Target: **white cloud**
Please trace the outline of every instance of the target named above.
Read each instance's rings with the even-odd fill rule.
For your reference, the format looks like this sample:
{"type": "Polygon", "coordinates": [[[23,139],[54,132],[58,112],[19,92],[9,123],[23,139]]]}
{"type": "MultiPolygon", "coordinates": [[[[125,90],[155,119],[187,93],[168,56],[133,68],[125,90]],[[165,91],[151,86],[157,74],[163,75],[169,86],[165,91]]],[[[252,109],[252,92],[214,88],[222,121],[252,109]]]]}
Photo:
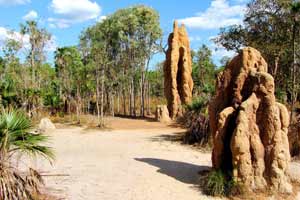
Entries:
{"type": "Polygon", "coordinates": [[[37,19],[38,17],[38,15],[36,11],[32,10],[30,11],[24,16],[23,17],[22,19],[27,21],[37,19]]]}
{"type": "Polygon", "coordinates": [[[196,16],[180,19],[179,20],[180,23],[184,23],[187,27],[193,28],[206,29],[217,29],[221,27],[227,26],[235,24],[240,24],[242,23],[242,19],[244,15],[245,9],[245,5],[235,5],[231,6],[228,1],[229,0],[213,0],[211,3],[209,8],[203,12],[197,13],[196,16]]]}
{"type": "MultiPolygon", "coordinates": [[[[4,27],[0,27],[0,48],[2,49],[4,46],[7,39],[13,39],[18,41],[21,42],[24,49],[29,49],[30,47],[30,39],[28,34],[23,35],[16,31],[12,31],[4,27]]],[[[49,52],[55,51],[55,50],[57,46],[56,37],[53,36],[50,41],[46,44],[45,49],[48,53],[49,52]]]]}
{"type": "Polygon", "coordinates": [[[54,14],[58,15],[58,17],[56,18],[50,18],[47,20],[51,23],[50,27],[66,28],[73,24],[82,22],[93,19],[97,19],[99,16],[101,12],[101,7],[95,2],[93,2],[89,0],[52,0],[50,7],[54,14]]]}
{"type": "Polygon", "coordinates": [[[213,58],[219,63],[223,57],[227,57],[232,58],[237,54],[235,51],[229,51],[227,50],[223,47],[214,43],[210,43],[209,46],[210,50],[211,48],[213,58]]]}
{"type": "Polygon", "coordinates": [[[200,41],[203,39],[199,36],[190,36],[189,38],[190,42],[199,41],[200,41]]]}
{"type": "Polygon", "coordinates": [[[249,0],[233,0],[237,3],[249,3],[251,1],[249,0]]]}
{"type": "Polygon", "coordinates": [[[16,40],[20,42],[26,47],[28,47],[29,43],[29,36],[27,35],[23,35],[18,32],[9,30],[9,29],[2,27],[0,27],[0,47],[2,48],[4,45],[7,39],[12,39],[16,40]]]}
{"type": "Polygon", "coordinates": [[[99,16],[96,21],[101,22],[106,19],[107,19],[107,16],[99,16]]]}
{"type": "Polygon", "coordinates": [[[70,27],[70,26],[72,23],[72,21],[67,19],[57,18],[48,18],[48,22],[50,22],[49,26],[51,27],[49,28],[61,28],[61,29],[70,27]]]}
{"type": "Polygon", "coordinates": [[[57,38],[54,36],[52,36],[50,40],[50,42],[49,40],[45,47],[45,50],[48,52],[53,52],[57,49],[58,45],[57,42],[57,38]]]}
{"type": "Polygon", "coordinates": [[[20,5],[32,2],[29,0],[0,0],[0,5],[20,5]]]}

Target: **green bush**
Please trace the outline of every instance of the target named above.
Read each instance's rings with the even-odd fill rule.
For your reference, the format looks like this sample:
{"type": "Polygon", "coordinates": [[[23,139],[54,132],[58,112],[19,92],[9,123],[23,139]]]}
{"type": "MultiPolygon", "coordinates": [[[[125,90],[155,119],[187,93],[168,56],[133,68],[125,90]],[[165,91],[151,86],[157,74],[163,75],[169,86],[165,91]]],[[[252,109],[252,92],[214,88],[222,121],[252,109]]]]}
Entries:
{"type": "Polygon", "coordinates": [[[207,183],[203,186],[205,186],[204,190],[208,195],[217,196],[222,196],[226,194],[226,177],[224,173],[220,170],[214,170],[210,172],[209,173],[207,177],[207,183]]]}
{"type": "Polygon", "coordinates": [[[231,175],[227,174],[220,170],[212,170],[205,176],[201,179],[200,185],[204,193],[208,195],[215,196],[227,196],[231,195],[235,196],[238,195],[242,195],[246,193],[246,189],[243,184],[237,182],[233,180],[231,175]]]}
{"type": "Polygon", "coordinates": [[[186,105],[187,110],[190,111],[200,112],[205,108],[206,108],[208,101],[209,100],[205,97],[198,97],[200,98],[193,99],[193,100],[190,104],[186,105]]]}

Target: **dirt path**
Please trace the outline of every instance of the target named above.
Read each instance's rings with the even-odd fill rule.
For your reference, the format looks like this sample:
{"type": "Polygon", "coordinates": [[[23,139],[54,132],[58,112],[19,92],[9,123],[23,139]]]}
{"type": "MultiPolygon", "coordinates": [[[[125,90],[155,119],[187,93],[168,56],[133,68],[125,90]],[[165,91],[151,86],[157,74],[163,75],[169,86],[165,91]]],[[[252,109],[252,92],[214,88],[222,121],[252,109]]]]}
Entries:
{"type": "MultiPolygon", "coordinates": [[[[183,131],[182,129],[167,127],[158,123],[152,122],[152,129],[145,127],[145,129],[132,129],[133,125],[124,120],[119,119],[119,123],[127,123],[128,125],[126,130],[100,131],[88,131],[81,128],[64,128],[58,129],[52,134],[52,143],[56,153],[56,161],[51,166],[45,162],[33,162],[35,167],[42,171],[45,176],[47,186],[51,187],[53,192],[57,194],[63,194],[64,199],[79,200],[175,200],[181,199],[196,200],[213,199],[202,195],[196,185],[198,181],[198,171],[211,167],[210,155],[197,152],[188,147],[179,144],[175,142],[170,141],[176,134],[183,131]]],[[[147,127],[149,122],[138,121],[140,128],[142,122],[147,127]]]]}

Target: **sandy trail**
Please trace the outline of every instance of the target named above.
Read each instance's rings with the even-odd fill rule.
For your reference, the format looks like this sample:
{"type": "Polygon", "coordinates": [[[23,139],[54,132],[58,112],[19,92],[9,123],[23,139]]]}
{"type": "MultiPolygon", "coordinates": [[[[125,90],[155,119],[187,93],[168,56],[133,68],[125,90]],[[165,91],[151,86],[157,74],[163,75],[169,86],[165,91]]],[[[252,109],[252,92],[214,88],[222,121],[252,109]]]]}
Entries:
{"type": "Polygon", "coordinates": [[[63,197],[62,199],[81,200],[172,200],[184,199],[195,200],[216,199],[202,195],[196,185],[199,177],[197,174],[200,170],[207,169],[211,166],[210,158],[210,154],[206,154],[193,150],[189,147],[170,141],[176,134],[183,131],[182,129],[168,127],[155,122],[150,122],[139,121],[140,127],[142,127],[140,123],[144,123],[145,129],[136,129],[130,128],[132,120],[118,120],[122,123],[129,124],[124,130],[102,131],[88,131],[81,128],[70,127],[57,129],[52,135],[52,145],[55,150],[56,155],[56,159],[52,166],[43,161],[34,161],[34,167],[43,172],[45,176],[47,186],[55,193],[63,197]],[[147,126],[151,124],[152,130],[147,126]]]}

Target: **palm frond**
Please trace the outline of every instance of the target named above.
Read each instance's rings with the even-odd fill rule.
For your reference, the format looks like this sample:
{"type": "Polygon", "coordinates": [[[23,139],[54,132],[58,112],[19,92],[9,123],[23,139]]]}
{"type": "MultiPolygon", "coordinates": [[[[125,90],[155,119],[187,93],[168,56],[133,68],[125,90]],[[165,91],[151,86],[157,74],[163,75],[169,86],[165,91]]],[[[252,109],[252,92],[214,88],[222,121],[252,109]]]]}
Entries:
{"type": "Polygon", "coordinates": [[[39,133],[38,134],[30,132],[33,127],[31,121],[24,113],[17,111],[10,111],[8,112],[3,112],[0,116],[0,146],[6,149],[0,149],[0,151],[6,151],[12,154],[17,151],[31,155],[35,156],[40,155],[44,157],[50,161],[54,158],[54,153],[50,147],[43,145],[49,141],[49,136],[39,133]]]}

